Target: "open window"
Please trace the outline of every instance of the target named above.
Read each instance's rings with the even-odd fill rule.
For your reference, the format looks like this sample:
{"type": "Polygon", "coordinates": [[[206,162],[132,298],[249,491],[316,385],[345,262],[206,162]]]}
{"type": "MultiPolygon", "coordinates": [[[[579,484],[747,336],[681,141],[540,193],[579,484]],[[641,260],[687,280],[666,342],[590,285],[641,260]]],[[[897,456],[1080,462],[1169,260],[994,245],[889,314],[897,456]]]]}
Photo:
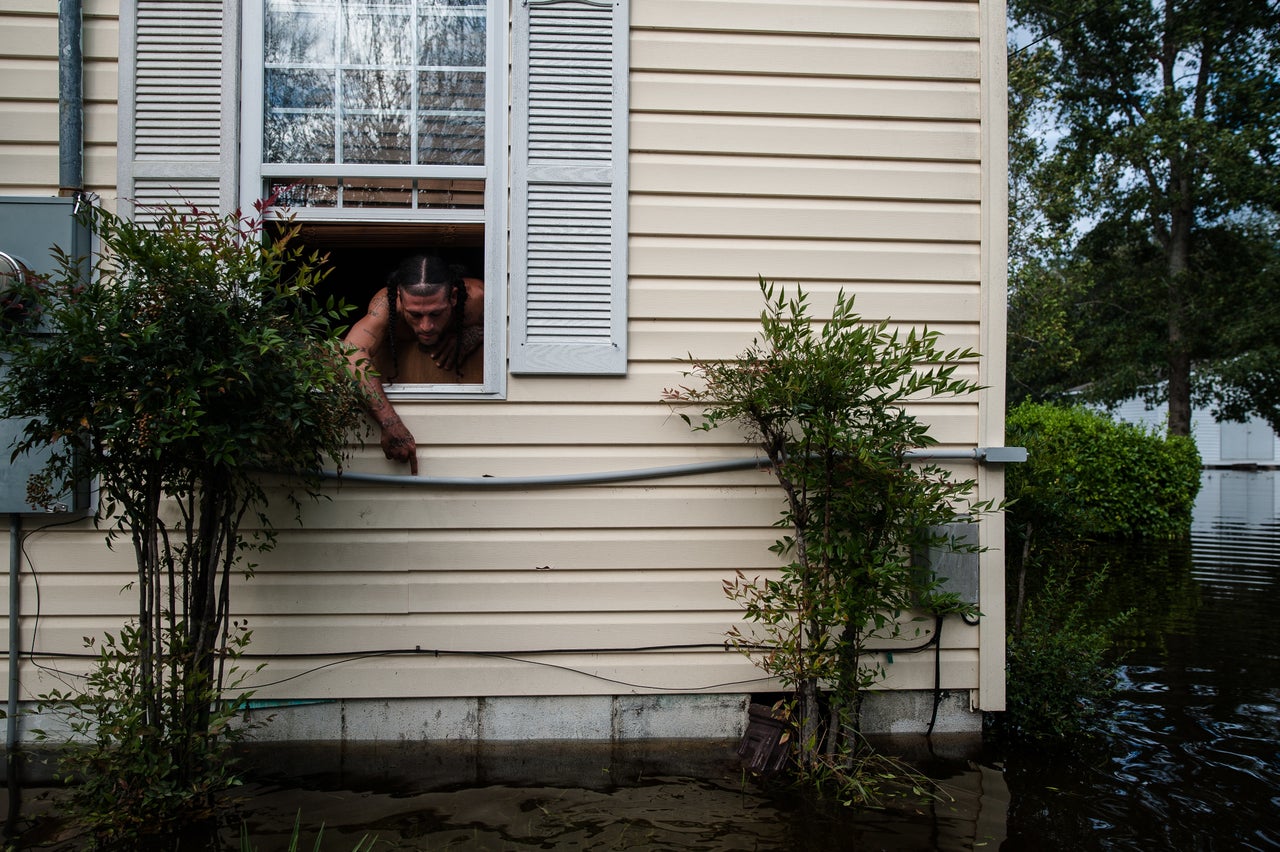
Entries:
{"type": "Polygon", "coordinates": [[[387,387],[389,395],[410,398],[444,393],[498,395],[502,392],[505,289],[505,159],[500,142],[505,102],[503,39],[507,30],[505,4],[494,0],[262,0],[249,4],[244,18],[242,199],[273,197],[300,222],[305,246],[329,254],[333,271],[324,287],[357,307],[356,321],[386,282],[388,273],[408,254],[435,254],[463,268],[465,276],[485,281],[485,343],[464,378],[417,371],[387,387]]]}
{"type": "MultiPolygon", "coordinates": [[[[372,299],[384,287],[392,271],[409,256],[424,254],[436,255],[467,279],[485,279],[485,234],[482,226],[437,226],[413,223],[381,223],[375,230],[364,224],[303,221],[295,224],[299,229],[297,240],[309,255],[312,249],[328,256],[329,274],[316,290],[318,298],[337,297],[353,307],[344,324],[352,325],[366,313],[372,299]]],[[[429,355],[411,347],[392,349],[397,362],[378,365],[388,393],[393,397],[409,398],[426,394],[471,394],[484,392],[487,357],[483,346],[470,353],[456,371],[441,369],[429,355]]]]}

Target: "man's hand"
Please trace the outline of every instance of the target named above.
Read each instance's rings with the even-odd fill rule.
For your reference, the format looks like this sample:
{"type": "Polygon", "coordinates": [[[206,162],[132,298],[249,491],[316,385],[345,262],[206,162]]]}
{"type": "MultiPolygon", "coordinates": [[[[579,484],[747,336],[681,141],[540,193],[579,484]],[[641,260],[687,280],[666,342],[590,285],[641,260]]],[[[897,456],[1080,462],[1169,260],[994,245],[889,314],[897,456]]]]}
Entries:
{"type": "Polygon", "coordinates": [[[416,455],[416,443],[414,437],[404,425],[399,416],[394,414],[381,422],[381,445],[385,456],[390,460],[409,463],[411,475],[418,476],[418,465],[416,455]]]}

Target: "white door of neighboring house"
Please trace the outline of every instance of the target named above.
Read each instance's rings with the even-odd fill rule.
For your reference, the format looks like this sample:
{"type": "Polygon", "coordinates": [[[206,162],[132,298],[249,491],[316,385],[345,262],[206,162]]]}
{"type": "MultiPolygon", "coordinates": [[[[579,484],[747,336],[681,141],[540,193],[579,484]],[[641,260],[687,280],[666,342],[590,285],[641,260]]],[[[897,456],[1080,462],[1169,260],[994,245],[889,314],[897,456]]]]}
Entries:
{"type": "Polygon", "coordinates": [[[1257,418],[1251,418],[1246,422],[1224,422],[1219,424],[1221,440],[1221,460],[1228,461],[1262,462],[1275,460],[1276,434],[1265,421],[1257,418]]]}

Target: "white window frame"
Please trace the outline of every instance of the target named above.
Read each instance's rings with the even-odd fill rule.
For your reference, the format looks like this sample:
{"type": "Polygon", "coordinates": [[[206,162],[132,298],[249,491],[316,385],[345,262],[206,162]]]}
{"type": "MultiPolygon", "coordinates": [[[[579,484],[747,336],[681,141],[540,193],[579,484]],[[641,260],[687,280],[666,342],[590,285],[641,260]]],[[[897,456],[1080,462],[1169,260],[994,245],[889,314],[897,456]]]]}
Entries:
{"type": "Polygon", "coordinates": [[[358,224],[366,223],[374,229],[380,224],[419,222],[426,224],[483,223],[485,238],[485,307],[484,378],[481,385],[419,384],[389,384],[385,390],[391,400],[506,398],[507,278],[508,113],[507,96],[509,22],[507,0],[487,0],[487,37],[485,165],[479,166],[390,165],[280,165],[263,163],[264,71],[264,0],[246,0],[243,11],[241,46],[241,169],[240,192],[241,210],[249,210],[263,194],[265,180],[272,177],[431,177],[484,178],[484,210],[433,210],[350,208],[300,208],[292,211],[299,222],[358,224]]]}

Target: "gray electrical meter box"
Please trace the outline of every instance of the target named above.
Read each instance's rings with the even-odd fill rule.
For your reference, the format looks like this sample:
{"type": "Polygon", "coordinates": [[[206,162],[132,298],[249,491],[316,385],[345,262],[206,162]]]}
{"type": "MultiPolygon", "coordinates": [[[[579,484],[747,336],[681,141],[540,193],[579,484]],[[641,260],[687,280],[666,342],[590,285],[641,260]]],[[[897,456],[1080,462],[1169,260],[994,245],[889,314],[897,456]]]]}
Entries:
{"type": "Polygon", "coordinates": [[[979,575],[980,567],[979,556],[975,549],[979,544],[977,523],[961,521],[955,523],[929,528],[930,536],[945,536],[951,543],[951,547],[918,547],[913,554],[913,560],[921,581],[940,580],[938,591],[955,593],[964,604],[979,604],[979,575]]]}
{"type": "MultiPolygon", "coordinates": [[[[90,275],[91,232],[76,216],[76,205],[86,203],[73,198],[23,197],[0,197],[0,287],[6,286],[11,276],[52,275],[59,271],[52,251],[56,245],[71,257],[82,258],[81,275],[90,275]]],[[[19,419],[0,419],[0,514],[46,514],[50,510],[32,506],[27,500],[27,481],[30,475],[44,467],[49,452],[31,452],[10,461],[14,442],[26,421],[19,419]]],[[[79,483],[56,501],[53,512],[82,513],[91,509],[91,490],[88,482],[79,483]]],[[[0,351],[0,381],[8,373],[0,351]]],[[[48,334],[48,329],[35,328],[32,334],[48,334]]]]}

